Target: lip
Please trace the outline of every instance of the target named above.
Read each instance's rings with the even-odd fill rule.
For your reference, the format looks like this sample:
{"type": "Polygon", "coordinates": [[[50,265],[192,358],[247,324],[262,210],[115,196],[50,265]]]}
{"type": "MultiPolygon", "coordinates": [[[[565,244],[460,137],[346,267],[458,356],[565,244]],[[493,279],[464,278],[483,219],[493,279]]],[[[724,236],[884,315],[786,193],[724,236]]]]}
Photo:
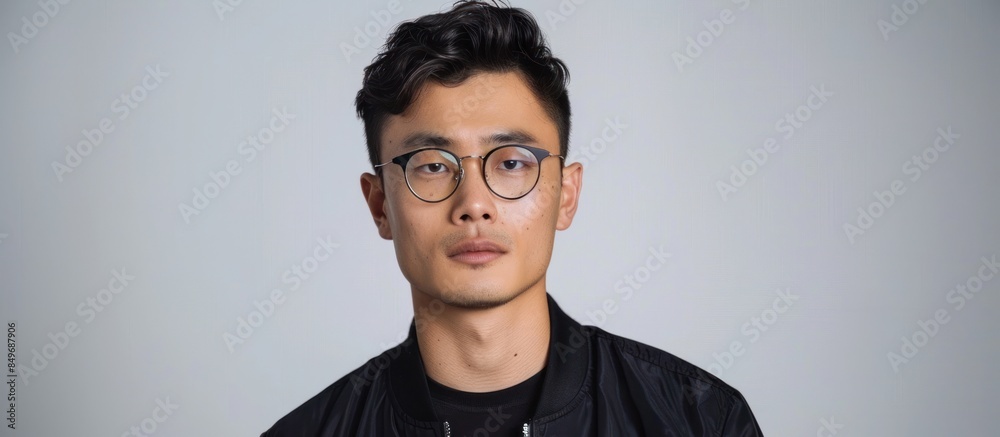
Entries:
{"type": "Polygon", "coordinates": [[[473,239],[466,240],[452,247],[448,252],[449,258],[463,263],[476,265],[481,264],[485,264],[498,258],[508,251],[505,248],[494,242],[486,239],[473,239]]]}

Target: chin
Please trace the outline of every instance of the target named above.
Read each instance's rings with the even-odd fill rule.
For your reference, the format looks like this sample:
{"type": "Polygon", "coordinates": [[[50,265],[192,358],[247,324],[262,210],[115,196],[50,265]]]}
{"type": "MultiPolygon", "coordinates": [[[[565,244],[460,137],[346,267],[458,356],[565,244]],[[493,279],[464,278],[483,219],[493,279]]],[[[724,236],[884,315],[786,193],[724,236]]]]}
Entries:
{"type": "Polygon", "coordinates": [[[439,294],[441,301],[448,305],[465,309],[487,309],[499,307],[511,301],[515,298],[520,295],[520,292],[508,291],[499,292],[495,289],[480,289],[475,291],[459,291],[439,294]]]}

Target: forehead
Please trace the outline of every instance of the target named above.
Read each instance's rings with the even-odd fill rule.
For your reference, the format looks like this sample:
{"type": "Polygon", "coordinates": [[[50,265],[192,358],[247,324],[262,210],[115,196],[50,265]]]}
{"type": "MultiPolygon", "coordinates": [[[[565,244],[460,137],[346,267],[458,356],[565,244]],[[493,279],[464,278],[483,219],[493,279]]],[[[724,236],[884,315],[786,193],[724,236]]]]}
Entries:
{"type": "Polygon", "coordinates": [[[534,144],[558,154],[558,128],[519,73],[506,73],[480,73],[455,86],[447,86],[432,82],[425,84],[416,95],[413,102],[405,112],[388,118],[382,134],[382,160],[420,147],[438,147],[471,153],[479,153],[500,143],[534,144]]]}

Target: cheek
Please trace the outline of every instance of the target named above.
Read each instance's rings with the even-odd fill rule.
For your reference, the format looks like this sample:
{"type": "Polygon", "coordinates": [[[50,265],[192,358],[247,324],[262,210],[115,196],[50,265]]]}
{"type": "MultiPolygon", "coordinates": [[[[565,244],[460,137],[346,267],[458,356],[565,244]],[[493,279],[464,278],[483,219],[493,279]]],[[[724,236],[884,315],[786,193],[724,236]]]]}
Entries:
{"type": "Polygon", "coordinates": [[[431,259],[431,255],[436,248],[437,241],[434,232],[435,226],[431,226],[435,219],[428,213],[422,213],[419,207],[423,205],[396,205],[396,211],[408,211],[404,213],[393,213],[392,218],[392,227],[397,253],[407,262],[425,262],[431,259]]]}
{"type": "Polygon", "coordinates": [[[434,242],[428,241],[427,226],[421,227],[409,217],[403,216],[396,218],[393,227],[393,241],[397,262],[404,277],[412,283],[424,283],[427,274],[432,270],[431,266],[432,260],[429,248],[433,247],[434,242]]]}
{"type": "Polygon", "coordinates": [[[538,185],[525,197],[511,205],[506,216],[510,218],[509,223],[522,229],[543,232],[550,228],[554,231],[559,201],[559,194],[558,187],[553,182],[539,181],[538,185]]]}
{"type": "Polygon", "coordinates": [[[409,192],[404,183],[400,182],[401,186],[395,184],[386,197],[387,213],[394,238],[406,241],[412,241],[417,235],[416,230],[420,228],[421,220],[419,214],[421,205],[417,204],[418,200],[409,192]]]}

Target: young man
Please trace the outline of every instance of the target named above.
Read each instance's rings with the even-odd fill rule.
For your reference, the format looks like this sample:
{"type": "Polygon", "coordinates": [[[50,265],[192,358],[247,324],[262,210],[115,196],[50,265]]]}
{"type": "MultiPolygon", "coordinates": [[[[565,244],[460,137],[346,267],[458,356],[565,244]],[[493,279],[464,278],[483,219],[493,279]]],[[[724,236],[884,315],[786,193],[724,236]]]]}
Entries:
{"type": "Polygon", "coordinates": [[[551,54],[534,19],[523,10],[463,1],[448,11],[401,24],[390,36],[384,49],[367,69],[355,106],[364,123],[369,154],[375,173],[361,175],[361,188],[381,238],[393,241],[399,267],[410,284],[414,313],[408,339],[345,376],[278,421],[264,436],[758,436],[762,434],[745,400],[738,391],[708,373],[664,351],[590,327],[583,327],[564,313],[546,291],[546,275],[556,231],[569,228],[577,208],[582,182],[581,164],[564,165],[570,129],[570,106],[565,86],[569,75],[564,64],[551,54]]]}

